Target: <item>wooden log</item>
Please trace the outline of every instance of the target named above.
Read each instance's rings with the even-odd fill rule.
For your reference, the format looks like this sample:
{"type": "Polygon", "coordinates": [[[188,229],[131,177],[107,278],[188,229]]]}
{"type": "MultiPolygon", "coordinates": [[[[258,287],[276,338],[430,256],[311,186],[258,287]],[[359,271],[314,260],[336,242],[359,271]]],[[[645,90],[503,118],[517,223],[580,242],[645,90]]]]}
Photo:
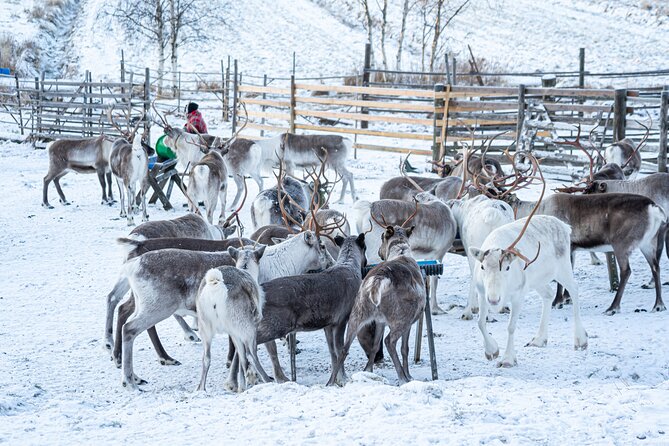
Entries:
{"type": "Polygon", "coordinates": [[[295,132],[296,105],[295,100],[296,93],[295,82],[295,77],[293,73],[290,79],[290,95],[289,128],[289,132],[294,134],[295,132]]]}
{"type": "Polygon", "coordinates": [[[266,93],[273,94],[290,95],[290,88],[277,87],[271,86],[242,85],[237,86],[239,92],[248,93],[266,93]]]}
{"type": "Polygon", "coordinates": [[[391,123],[398,123],[431,126],[434,121],[427,119],[401,117],[385,115],[371,115],[367,116],[360,113],[333,112],[296,109],[295,112],[296,115],[339,119],[356,120],[360,121],[364,120],[391,123]]]}
{"type": "Polygon", "coordinates": [[[320,126],[308,124],[296,124],[296,128],[304,130],[349,134],[370,136],[383,137],[398,139],[418,140],[429,141],[433,140],[434,135],[425,133],[411,133],[371,130],[367,129],[329,126],[320,126]]]}
{"type": "Polygon", "coordinates": [[[669,110],[669,86],[665,86],[665,88],[661,94],[660,123],[659,147],[658,152],[658,172],[667,172],[667,134],[669,130],[668,118],[669,110]]]}
{"type": "Polygon", "coordinates": [[[518,111],[517,115],[516,138],[516,150],[520,150],[520,139],[522,135],[524,122],[525,112],[525,99],[526,87],[523,83],[518,86],[518,111]]]}
{"type": "Polygon", "coordinates": [[[627,90],[623,89],[615,90],[614,106],[613,135],[614,141],[619,141],[625,138],[626,116],[627,108],[626,104],[627,94],[627,90]]]}

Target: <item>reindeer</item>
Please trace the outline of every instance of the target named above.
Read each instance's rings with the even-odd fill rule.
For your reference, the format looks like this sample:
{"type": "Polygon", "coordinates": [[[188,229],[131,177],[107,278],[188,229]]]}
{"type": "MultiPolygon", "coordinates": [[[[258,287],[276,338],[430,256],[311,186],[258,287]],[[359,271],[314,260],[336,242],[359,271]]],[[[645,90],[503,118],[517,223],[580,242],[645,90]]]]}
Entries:
{"type": "Polygon", "coordinates": [[[237,187],[237,191],[231,206],[233,209],[241,197],[243,180],[246,174],[251,176],[258,186],[259,191],[264,191],[263,178],[261,174],[263,170],[271,171],[274,153],[269,151],[269,146],[259,144],[255,141],[248,139],[237,137],[232,137],[225,145],[228,149],[228,154],[224,159],[227,169],[232,176],[237,187]]]}
{"type": "Polygon", "coordinates": [[[47,174],[44,178],[42,206],[49,209],[54,209],[48,200],[48,184],[53,181],[60,198],[61,204],[70,205],[70,202],[66,199],[59,182],[62,177],[71,171],[79,173],[97,173],[102,190],[102,204],[113,204],[113,196],[111,186],[111,173],[109,162],[114,138],[102,134],[97,137],[78,140],[57,140],[48,147],[49,167],[47,174]]]}
{"type": "Polygon", "coordinates": [[[514,220],[513,210],[508,204],[500,200],[491,199],[483,194],[467,200],[450,200],[446,203],[450,208],[458,226],[461,240],[466,253],[472,277],[469,289],[468,302],[460,319],[471,320],[478,309],[478,299],[473,279],[476,259],[469,252],[469,247],[481,246],[486,237],[495,229],[514,220]]]}
{"type": "MultiPolygon", "coordinates": [[[[608,316],[620,312],[620,302],[630,275],[629,256],[636,248],[640,249],[651,269],[656,288],[656,299],[652,311],[662,311],[666,309],[661,297],[661,289],[659,260],[666,229],[666,216],[662,208],[648,198],[633,194],[612,193],[601,195],[585,195],[555,194],[544,199],[538,207],[536,213],[553,216],[571,225],[571,250],[602,251],[613,251],[619,263],[620,275],[620,284],[614,299],[605,312],[608,316]]],[[[529,211],[536,206],[535,202],[522,201],[513,196],[509,196],[505,198],[512,207],[517,217],[528,215],[529,211]]],[[[561,298],[554,301],[555,306],[561,305],[561,298]]]]}
{"type": "Polygon", "coordinates": [[[543,300],[542,314],[539,330],[528,346],[544,347],[547,342],[548,321],[553,295],[550,284],[554,280],[564,285],[573,296],[574,326],[574,349],[581,350],[587,348],[587,335],[580,318],[577,286],[573,278],[570,259],[570,229],[568,225],[551,216],[537,215],[506,224],[492,231],[479,248],[469,247],[470,254],[477,260],[474,278],[479,297],[479,312],[478,325],[484,339],[485,355],[488,361],[498,357],[499,351],[497,344],[488,333],[486,326],[487,315],[489,306],[498,306],[506,303],[510,303],[511,311],[508,327],[508,337],[506,350],[497,367],[511,367],[517,365],[517,361],[514,343],[514,333],[521,305],[526,295],[533,290],[539,293],[543,300]],[[526,256],[536,251],[535,257],[530,261],[526,256]]]}
{"type": "Polygon", "coordinates": [[[428,192],[433,194],[443,201],[456,198],[461,187],[462,181],[459,177],[454,177],[436,178],[415,176],[398,176],[390,179],[383,184],[380,191],[380,199],[395,199],[405,201],[413,201],[413,197],[420,192],[428,192]]]}
{"type": "MultiPolygon", "coordinates": [[[[195,299],[200,282],[209,269],[225,265],[233,266],[234,262],[228,252],[201,252],[176,249],[163,249],[149,252],[128,261],[124,264],[119,282],[127,281],[132,292],[131,297],[120,306],[117,324],[118,335],[114,351],[114,359],[118,366],[123,366],[123,384],[132,387],[136,387],[137,382],[130,380],[134,375],[132,371],[132,343],[137,335],[173,314],[182,315],[196,315],[195,299]]],[[[314,233],[307,231],[299,236],[293,237],[278,245],[267,248],[260,260],[259,282],[263,282],[274,278],[292,274],[299,274],[329,267],[332,260],[314,233]]],[[[160,356],[161,364],[179,364],[171,358],[160,356]]],[[[155,349],[161,356],[165,350],[155,349]]],[[[114,295],[113,299],[120,299],[120,295],[114,295]]],[[[117,292],[117,286],[112,293],[117,292]]]]}
{"type": "Polygon", "coordinates": [[[379,255],[385,261],[376,266],[367,274],[357,294],[348,322],[346,339],[327,385],[334,384],[348,354],[351,344],[361,328],[371,322],[376,323],[373,343],[374,349],[369,354],[365,371],[372,372],[375,358],[380,346],[386,323],[391,329],[384,341],[393,362],[401,385],[413,379],[409,372],[408,344],[411,327],[422,315],[425,307],[425,287],[421,270],[412,256],[408,240],[412,234],[414,227],[406,229],[399,226],[388,226],[383,234],[379,255]],[[402,339],[401,350],[403,359],[401,364],[395,347],[400,338],[402,339]]]}
{"type": "MultiPolygon", "coordinates": [[[[275,380],[281,382],[287,379],[278,361],[276,347],[273,341],[294,332],[305,331],[324,330],[331,358],[332,367],[334,371],[338,355],[342,348],[346,324],[362,280],[362,268],[366,265],[365,252],[365,234],[343,238],[338,235],[335,239],[340,248],[340,253],[335,265],[320,273],[309,274],[278,278],[262,284],[262,289],[265,295],[265,305],[263,311],[263,317],[258,327],[257,343],[265,343],[272,359],[275,380]]],[[[341,383],[344,374],[342,369],[334,381],[341,383]]],[[[235,363],[231,369],[230,377],[236,376],[235,363]]]]}
{"type": "MultiPolygon", "coordinates": [[[[452,246],[457,230],[457,225],[449,207],[436,197],[428,193],[423,192],[416,195],[416,205],[398,200],[380,200],[372,203],[365,201],[359,201],[354,205],[354,209],[357,213],[357,228],[359,233],[371,230],[371,234],[368,238],[368,246],[367,255],[370,262],[377,263],[380,259],[378,253],[384,228],[390,225],[401,225],[413,212],[415,229],[410,240],[413,255],[418,259],[429,259],[442,260],[444,256],[452,246]]],[[[430,279],[430,302],[432,314],[442,314],[446,312],[438,305],[436,297],[437,277],[433,275],[430,279]]]]}
{"type": "Polygon", "coordinates": [[[264,296],[258,284],[259,261],[265,251],[265,245],[258,248],[248,247],[240,250],[230,247],[228,252],[235,261],[235,267],[226,266],[210,269],[206,274],[197,293],[196,306],[200,330],[204,346],[202,375],[197,391],[205,391],[206,381],[211,359],[211,344],[215,333],[226,332],[236,347],[237,357],[241,364],[238,390],[245,390],[247,381],[252,382],[255,377],[248,365],[247,355],[250,355],[264,382],[270,381],[259,361],[257,355],[256,333],[258,325],[263,316],[264,296]]]}
{"type": "Polygon", "coordinates": [[[622,168],[624,174],[627,179],[635,179],[641,167],[641,157],[639,153],[639,150],[645,141],[645,139],[636,147],[630,138],[625,138],[617,142],[608,146],[605,150],[605,159],[607,163],[616,163],[622,168]]]}
{"type": "MultiPolygon", "coordinates": [[[[124,262],[129,259],[142,254],[140,244],[150,239],[170,238],[175,241],[181,238],[191,238],[213,240],[223,240],[236,231],[236,226],[225,227],[210,225],[200,216],[196,214],[188,214],[172,220],[162,220],[146,222],[133,229],[130,234],[131,241],[122,243],[125,248],[124,262]]],[[[125,278],[117,281],[112,290],[107,297],[107,309],[105,323],[105,348],[112,351],[115,347],[113,337],[113,324],[114,312],[121,299],[129,290],[129,285],[125,278]]],[[[199,337],[195,334],[184,320],[179,316],[177,320],[188,340],[199,341],[199,337]]],[[[177,363],[166,354],[160,356],[166,364],[177,363]]],[[[152,327],[148,332],[152,339],[157,337],[152,327]]],[[[180,247],[176,241],[171,247],[180,247]]]]}
{"type": "Polygon", "coordinates": [[[194,212],[198,202],[204,201],[207,213],[207,218],[209,223],[213,223],[213,216],[219,199],[221,204],[221,213],[219,219],[219,224],[223,223],[226,206],[227,184],[227,179],[228,175],[223,155],[227,154],[227,149],[222,153],[215,149],[208,152],[200,161],[195,163],[191,168],[191,176],[189,191],[191,198],[190,204],[191,210],[194,212]]]}
{"type": "Polygon", "coordinates": [[[307,186],[302,182],[289,176],[283,176],[276,186],[262,191],[258,194],[252,203],[251,208],[251,217],[254,228],[257,229],[262,226],[273,224],[301,225],[306,217],[306,213],[309,208],[309,193],[305,190],[307,186]],[[287,217],[290,220],[287,222],[283,219],[287,217]]]}
{"type": "Polygon", "coordinates": [[[134,221],[133,212],[135,201],[137,183],[139,183],[139,193],[141,197],[142,209],[142,222],[148,222],[148,215],[146,209],[146,202],[145,191],[148,190],[148,156],[145,149],[141,145],[130,143],[124,139],[118,139],[113,143],[110,159],[111,172],[116,176],[120,193],[121,217],[127,217],[127,222],[128,226],[134,226],[134,221]],[[125,201],[127,195],[127,211],[125,207],[125,201]]]}
{"type": "Polygon", "coordinates": [[[355,190],[353,176],[346,166],[347,158],[352,149],[352,141],[339,135],[299,135],[288,133],[284,133],[269,139],[255,142],[263,147],[262,152],[273,154],[277,163],[284,163],[291,176],[296,167],[318,168],[324,158],[327,163],[327,167],[333,169],[342,179],[342,190],[339,202],[343,202],[347,187],[350,183],[350,192],[354,201],[358,199],[355,190]]]}

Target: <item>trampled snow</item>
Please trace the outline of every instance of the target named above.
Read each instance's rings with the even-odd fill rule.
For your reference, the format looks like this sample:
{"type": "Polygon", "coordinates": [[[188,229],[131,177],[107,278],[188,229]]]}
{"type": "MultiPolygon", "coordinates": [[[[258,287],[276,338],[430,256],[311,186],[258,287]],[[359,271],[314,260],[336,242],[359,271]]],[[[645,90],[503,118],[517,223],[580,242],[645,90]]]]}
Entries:
{"type": "MultiPolygon", "coordinates": [[[[547,348],[523,347],[538,329],[540,306],[538,295],[528,296],[517,327],[518,367],[500,370],[484,358],[482,337],[475,322],[458,319],[466,299],[469,275],[465,258],[450,254],[444,259],[445,271],[439,283],[438,299],[441,306],[460,305],[433,319],[439,380],[432,382],[425,336],[420,363],[410,365],[415,381],[398,388],[395,370],[389,358],[371,374],[362,372],[366,359],[356,341],[345,364],[350,380],[344,387],[325,388],[331,366],[323,332],[298,333],[297,383],[258,385],[239,395],[224,391],[226,336],[215,338],[207,393],[195,393],[201,370],[202,345],[185,341],[181,331],[171,318],[157,325],[167,351],[183,365],[161,367],[145,333],[137,337],[134,353],[135,373],[149,381],[141,394],[121,387],[121,375],[102,346],[106,299],[121,268],[121,253],[114,240],[129,233],[125,219],[119,217],[119,208],[101,205],[99,184],[95,175],[68,174],[61,182],[71,206],[60,206],[53,186],[49,191],[54,210],[40,207],[42,182],[48,163],[45,151],[13,143],[0,143],[0,165],[4,173],[0,241],[3,252],[0,299],[0,441],[8,444],[139,443],[261,442],[267,444],[600,444],[667,444],[669,440],[669,351],[666,346],[667,313],[647,313],[654,300],[653,291],[640,288],[650,274],[640,254],[633,255],[633,273],[622,302],[622,313],[611,317],[601,314],[611,300],[605,266],[591,266],[585,253],[578,256],[575,274],[581,291],[583,323],[590,336],[588,351],[574,351],[571,307],[552,311],[547,348]]],[[[398,155],[359,151],[359,159],[350,162],[362,199],[376,199],[381,182],[396,174],[398,155]]],[[[177,190],[172,195],[176,210],[167,212],[152,204],[149,210],[151,221],[184,215],[184,198],[177,190]]],[[[501,347],[505,346],[507,314],[487,326],[501,347]]],[[[280,361],[288,372],[288,350],[279,345],[280,361]]],[[[247,206],[241,215],[250,235],[250,220],[247,206]]],[[[260,347],[260,359],[270,369],[266,352],[260,347]]],[[[349,196],[339,210],[351,210],[349,196]]],[[[257,191],[254,183],[249,181],[251,198],[257,191]]],[[[418,157],[412,163],[424,167],[418,157]]],[[[669,263],[661,259],[665,272],[669,263]]]]}

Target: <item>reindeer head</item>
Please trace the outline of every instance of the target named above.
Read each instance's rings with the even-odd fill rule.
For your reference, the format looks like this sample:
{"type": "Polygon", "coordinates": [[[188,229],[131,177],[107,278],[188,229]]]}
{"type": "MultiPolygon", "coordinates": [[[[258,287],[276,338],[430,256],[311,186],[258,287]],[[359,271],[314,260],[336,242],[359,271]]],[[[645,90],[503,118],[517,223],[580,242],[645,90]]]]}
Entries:
{"type": "Polygon", "coordinates": [[[484,287],[479,292],[486,296],[489,303],[493,306],[500,305],[504,299],[512,295],[523,282],[522,272],[523,268],[521,262],[516,261],[519,257],[516,253],[498,248],[484,251],[478,248],[470,247],[469,254],[479,262],[474,274],[480,279],[477,282],[484,287]]]}
{"type": "Polygon", "coordinates": [[[411,256],[411,251],[408,240],[416,226],[405,228],[398,226],[391,226],[389,225],[381,236],[382,242],[378,252],[379,257],[384,261],[392,259],[399,256],[411,256]]]}
{"type": "Polygon", "coordinates": [[[228,252],[235,261],[236,267],[239,269],[247,271],[253,278],[257,280],[259,272],[259,262],[265,251],[266,245],[262,245],[256,248],[248,246],[242,247],[238,249],[231,246],[228,248],[228,252]]]}

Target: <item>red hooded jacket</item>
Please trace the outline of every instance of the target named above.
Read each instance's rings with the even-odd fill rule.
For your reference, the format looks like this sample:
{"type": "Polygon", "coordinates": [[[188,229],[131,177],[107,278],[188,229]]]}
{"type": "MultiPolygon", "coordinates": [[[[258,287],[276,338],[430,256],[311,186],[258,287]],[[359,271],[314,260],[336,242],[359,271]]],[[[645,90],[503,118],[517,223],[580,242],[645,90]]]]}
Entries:
{"type": "Polygon", "coordinates": [[[200,134],[207,134],[207,127],[205,122],[199,110],[195,110],[187,115],[187,122],[184,127],[187,132],[192,133],[196,133],[193,129],[197,130],[200,134]]]}

